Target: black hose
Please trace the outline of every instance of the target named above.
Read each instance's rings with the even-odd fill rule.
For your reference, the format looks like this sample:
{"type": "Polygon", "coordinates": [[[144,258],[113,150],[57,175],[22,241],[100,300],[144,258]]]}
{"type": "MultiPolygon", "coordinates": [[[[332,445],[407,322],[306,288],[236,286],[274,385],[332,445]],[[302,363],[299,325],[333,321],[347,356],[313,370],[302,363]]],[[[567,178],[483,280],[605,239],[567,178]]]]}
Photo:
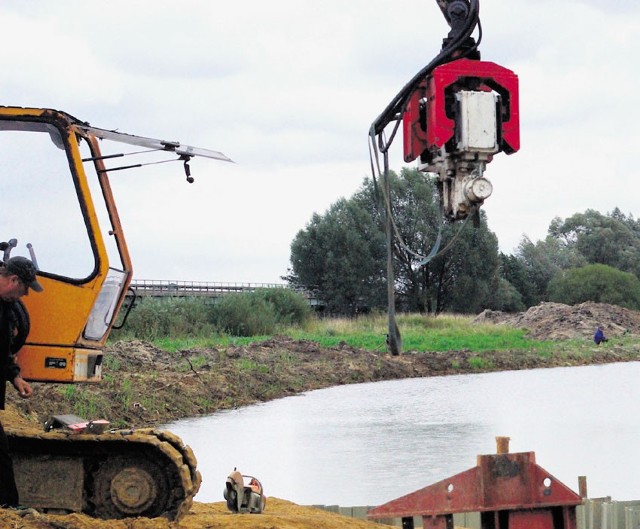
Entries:
{"type": "Polygon", "coordinates": [[[392,100],[372,124],[370,130],[370,135],[373,136],[379,135],[389,123],[397,118],[398,114],[402,114],[409,99],[422,80],[434,69],[440,65],[455,59],[461,58],[464,54],[454,57],[454,53],[459,50],[471,35],[479,23],[479,0],[470,0],[467,22],[458,34],[449,38],[447,43],[434,59],[418,72],[400,91],[392,100]]]}

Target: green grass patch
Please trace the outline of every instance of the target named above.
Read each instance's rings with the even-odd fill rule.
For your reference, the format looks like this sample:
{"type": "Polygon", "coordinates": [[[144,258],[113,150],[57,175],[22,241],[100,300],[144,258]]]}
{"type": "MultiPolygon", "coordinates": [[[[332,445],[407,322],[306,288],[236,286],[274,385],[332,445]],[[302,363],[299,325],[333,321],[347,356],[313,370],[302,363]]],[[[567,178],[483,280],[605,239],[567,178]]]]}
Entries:
{"type": "Polygon", "coordinates": [[[70,404],[72,408],[72,413],[82,418],[89,420],[108,417],[110,409],[110,403],[100,396],[85,389],[85,387],[73,384],[69,384],[64,386],[60,391],[64,397],[70,404]]]}
{"type": "MultiPolygon", "coordinates": [[[[398,320],[403,342],[403,351],[444,351],[469,350],[478,352],[515,350],[538,351],[547,353],[556,343],[534,340],[526,336],[526,331],[504,326],[471,324],[471,317],[457,316],[444,316],[432,317],[421,315],[400,315],[398,320]]],[[[288,334],[294,338],[315,341],[323,346],[332,347],[344,342],[350,346],[370,350],[385,351],[386,347],[387,324],[386,315],[375,315],[352,319],[319,320],[316,324],[303,329],[290,329],[288,334]]]]}
{"type": "MultiPolygon", "coordinates": [[[[558,341],[530,339],[525,330],[500,325],[484,324],[473,324],[471,316],[449,315],[430,316],[418,314],[400,314],[397,319],[401,332],[404,351],[426,352],[431,351],[469,351],[477,353],[481,357],[483,352],[506,351],[534,353],[544,358],[565,354],[593,354],[593,341],[581,339],[558,341]]],[[[324,347],[334,347],[344,343],[351,347],[378,352],[386,352],[387,314],[372,314],[353,318],[308,318],[301,324],[279,327],[276,333],[239,337],[219,332],[202,335],[187,334],[158,337],[153,340],[154,345],[168,352],[202,348],[216,348],[223,349],[230,346],[242,346],[272,338],[277,334],[295,339],[313,341],[324,347]]],[[[615,342],[625,346],[640,344],[638,337],[622,337],[615,342]]],[[[283,357],[279,361],[283,364],[291,362],[291,358],[283,357]]]]}
{"type": "MultiPolygon", "coordinates": [[[[442,351],[469,350],[478,352],[511,350],[536,351],[543,355],[549,355],[552,348],[557,346],[557,342],[533,340],[527,337],[525,331],[504,326],[471,324],[471,317],[457,316],[449,316],[399,315],[398,324],[401,330],[404,351],[442,351]]],[[[387,315],[369,315],[356,318],[313,319],[302,326],[294,326],[278,330],[280,334],[296,339],[313,341],[324,347],[334,347],[344,343],[351,347],[374,351],[386,351],[387,315]]],[[[206,337],[160,338],[153,341],[156,346],[171,352],[188,349],[212,347],[240,346],[268,339],[273,335],[262,335],[246,337],[235,337],[224,334],[217,334],[206,337]]]]}
{"type": "Polygon", "coordinates": [[[468,361],[469,365],[472,369],[483,370],[489,369],[492,367],[492,363],[486,359],[479,357],[471,357],[468,361]]]}

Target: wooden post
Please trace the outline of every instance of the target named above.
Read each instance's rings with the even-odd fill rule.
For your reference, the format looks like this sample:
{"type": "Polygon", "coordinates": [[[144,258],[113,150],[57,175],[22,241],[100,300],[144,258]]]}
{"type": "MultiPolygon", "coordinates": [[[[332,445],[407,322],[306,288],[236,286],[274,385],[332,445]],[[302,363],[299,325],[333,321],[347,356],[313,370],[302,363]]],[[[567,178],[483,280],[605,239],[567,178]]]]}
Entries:
{"type": "Polygon", "coordinates": [[[587,485],[587,477],[585,476],[578,476],[579,488],[579,495],[584,499],[588,498],[587,485]]]}
{"type": "Polygon", "coordinates": [[[496,438],[497,450],[497,454],[508,454],[509,452],[509,447],[510,437],[501,436],[497,436],[496,438]]]}

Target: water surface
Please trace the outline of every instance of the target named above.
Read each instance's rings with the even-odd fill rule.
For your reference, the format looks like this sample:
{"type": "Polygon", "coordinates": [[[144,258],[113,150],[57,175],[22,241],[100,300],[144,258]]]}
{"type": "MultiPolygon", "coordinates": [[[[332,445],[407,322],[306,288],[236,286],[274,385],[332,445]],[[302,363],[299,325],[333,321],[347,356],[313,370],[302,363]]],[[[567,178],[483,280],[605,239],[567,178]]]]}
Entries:
{"type": "Polygon", "coordinates": [[[204,502],[221,501],[225,478],[234,467],[263,480],[267,494],[302,504],[377,505],[473,467],[478,454],[496,453],[495,436],[510,436],[512,452],[535,451],[537,463],[576,492],[578,475],[587,475],[589,497],[610,495],[617,500],[640,499],[640,362],[594,366],[547,369],[400,380],[335,387],[205,417],[180,421],[167,426],[195,450],[204,482],[195,500],[204,502]]]}

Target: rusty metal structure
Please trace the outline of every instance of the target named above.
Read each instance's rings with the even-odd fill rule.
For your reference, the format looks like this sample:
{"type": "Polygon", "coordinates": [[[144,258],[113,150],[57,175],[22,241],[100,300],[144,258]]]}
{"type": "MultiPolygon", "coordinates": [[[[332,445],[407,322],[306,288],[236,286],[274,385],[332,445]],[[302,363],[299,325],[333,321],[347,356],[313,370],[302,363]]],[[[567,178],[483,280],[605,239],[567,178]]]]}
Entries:
{"type": "Polygon", "coordinates": [[[367,517],[371,519],[402,518],[403,529],[414,529],[414,517],[422,517],[422,529],[453,529],[453,513],[480,512],[481,529],[576,529],[576,507],[582,504],[582,498],[537,464],[534,452],[508,453],[508,438],[498,438],[498,454],[477,456],[477,466],[377,507],[369,511],[367,517]]]}

